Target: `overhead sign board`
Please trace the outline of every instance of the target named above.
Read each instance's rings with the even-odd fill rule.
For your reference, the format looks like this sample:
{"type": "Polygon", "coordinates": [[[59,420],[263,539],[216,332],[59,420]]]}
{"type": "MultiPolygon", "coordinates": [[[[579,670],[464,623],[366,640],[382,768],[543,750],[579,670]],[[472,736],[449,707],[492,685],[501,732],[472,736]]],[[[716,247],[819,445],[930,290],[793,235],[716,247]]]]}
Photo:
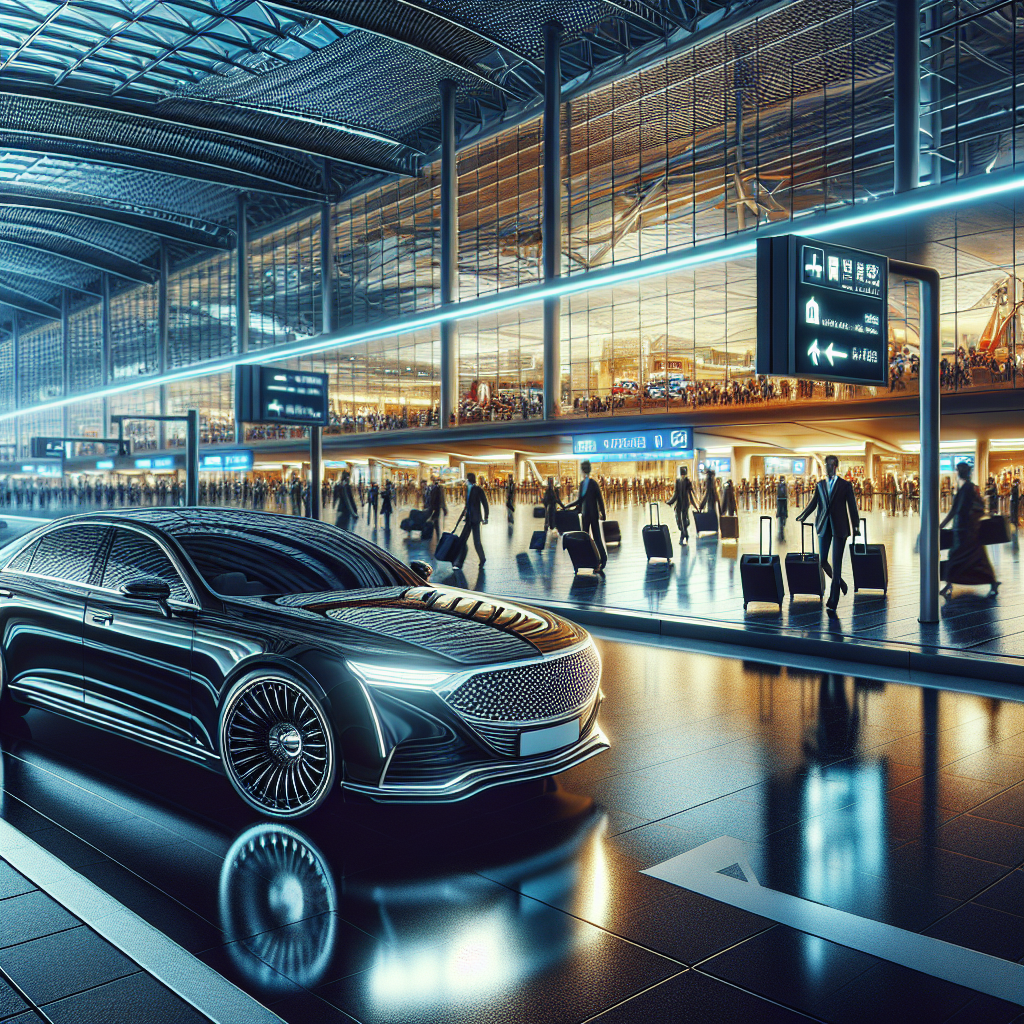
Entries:
{"type": "Polygon", "coordinates": [[[940,472],[955,473],[958,464],[964,462],[974,468],[975,464],[975,454],[971,452],[969,453],[962,453],[940,454],[939,464],[940,472]]]}
{"type": "Polygon", "coordinates": [[[200,471],[224,471],[247,472],[253,468],[253,451],[247,449],[218,453],[208,453],[200,455],[200,471]]]}
{"type": "Polygon", "coordinates": [[[877,254],[796,236],[785,236],[757,241],[758,305],[756,372],[864,385],[885,385],[888,380],[888,258],[877,254]]]}
{"type": "Polygon", "coordinates": [[[65,454],[65,443],[61,438],[43,437],[31,437],[30,442],[30,457],[34,459],[63,458],[65,454]]]}
{"type": "Polygon", "coordinates": [[[714,471],[716,475],[720,475],[731,472],[731,457],[709,457],[700,462],[698,466],[698,473],[703,473],[710,469],[714,471]]]}
{"type": "Polygon", "coordinates": [[[278,424],[327,427],[329,419],[328,375],[263,365],[237,367],[235,396],[238,410],[237,418],[242,422],[266,424],[278,424]]]}
{"type": "Polygon", "coordinates": [[[768,456],[765,460],[765,473],[769,475],[789,474],[804,475],[807,470],[807,460],[803,458],[780,457],[768,456]]]}
{"type": "Polygon", "coordinates": [[[664,429],[647,429],[617,433],[596,433],[573,436],[573,452],[575,456],[588,459],[593,462],[679,460],[693,458],[693,429],[687,426],[664,429]]]}

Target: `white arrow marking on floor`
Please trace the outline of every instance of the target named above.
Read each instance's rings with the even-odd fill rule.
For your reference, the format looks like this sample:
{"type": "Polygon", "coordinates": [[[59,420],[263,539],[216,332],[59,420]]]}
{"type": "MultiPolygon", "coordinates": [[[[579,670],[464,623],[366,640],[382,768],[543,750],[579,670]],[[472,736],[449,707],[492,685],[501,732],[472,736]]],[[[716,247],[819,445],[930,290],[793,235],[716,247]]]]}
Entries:
{"type": "Polygon", "coordinates": [[[842,911],[759,885],[749,862],[756,846],[726,835],[648,869],[644,873],[793,928],[836,943],[991,996],[1024,1005],[1024,966],[950,943],[842,911]],[[747,881],[721,872],[737,865],[747,881]]]}

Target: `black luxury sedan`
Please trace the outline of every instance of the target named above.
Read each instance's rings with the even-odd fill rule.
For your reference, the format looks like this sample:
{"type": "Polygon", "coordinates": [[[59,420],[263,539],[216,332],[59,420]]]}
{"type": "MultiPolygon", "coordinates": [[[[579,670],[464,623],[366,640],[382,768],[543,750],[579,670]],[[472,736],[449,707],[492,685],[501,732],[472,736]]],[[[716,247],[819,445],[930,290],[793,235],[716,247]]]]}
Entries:
{"type": "Polygon", "coordinates": [[[555,615],[485,595],[429,584],[429,566],[407,567],[381,548],[322,522],[274,514],[211,508],[159,508],[75,516],[53,521],[6,547],[0,568],[1,704],[8,714],[39,706],[222,770],[244,801],[269,816],[294,819],[315,809],[335,786],[379,800],[459,800],[488,787],[550,776],[590,757],[609,746],[596,722],[601,696],[599,656],[587,631],[555,615]]]}

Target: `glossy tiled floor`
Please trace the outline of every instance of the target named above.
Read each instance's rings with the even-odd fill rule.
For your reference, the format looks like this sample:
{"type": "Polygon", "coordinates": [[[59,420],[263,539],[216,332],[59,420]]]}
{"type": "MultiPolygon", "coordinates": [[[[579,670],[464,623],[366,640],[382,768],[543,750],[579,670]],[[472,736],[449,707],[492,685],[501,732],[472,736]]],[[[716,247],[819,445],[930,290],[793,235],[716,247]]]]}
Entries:
{"type": "MultiPolygon", "coordinates": [[[[448,808],[384,807],[336,800],[315,817],[284,828],[258,821],[233,797],[225,780],[173,759],[36,710],[3,732],[3,816],[291,1022],[793,1021],[1012,1021],[1024,1015],[1024,989],[1017,1005],[908,969],[881,958],[783,925],[642,873],[644,869],[726,835],[749,842],[761,885],[1014,962],[1024,960],[1024,704],[717,658],[660,646],[601,640],[607,700],[601,715],[612,749],[555,781],[488,794],[448,808]]],[[[0,923],[19,895],[0,890],[0,923]]],[[[17,1010],[0,1001],[0,1019],[17,1010]]]]}

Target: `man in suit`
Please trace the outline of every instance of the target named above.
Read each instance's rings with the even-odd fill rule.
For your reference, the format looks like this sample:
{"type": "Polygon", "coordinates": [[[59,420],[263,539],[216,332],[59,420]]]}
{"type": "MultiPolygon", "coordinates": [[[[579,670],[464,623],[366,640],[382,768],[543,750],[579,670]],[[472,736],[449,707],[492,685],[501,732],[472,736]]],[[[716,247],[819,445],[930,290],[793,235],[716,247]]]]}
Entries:
{"type": "Polygon", "coordinates": [[[687,467],[681,466],[675,482],[674,495],[669,499],[668,504],[675,507],[675,515],[680,534],[681,543],[688,543],[689,509],[691,505],[697,509],[698,504],[695,498],[693,485],[688,476],[687,467]]]}
{"type": "Polygon", "coordinates": [[[847,539],[858,532],[859,516],[852,485],[837,474],[839,459],[834,455],[828,455],[825,460],[826,478],[818,482],[811,498],[804,510],[797,518],[801,523],[816,511],[815,529],[817,533],[819,553],[823,571],[832,578],[829,598],[826,607],[829,612],[835,612],[841,591],[844,595],[848,589],[846,582],[842,579],[842,565],[847,539]],[[826,556],[831,546],[831,567],[826,556]]]}
{"type": "Polygon", "coordinates": [[[453,564],[453,568],[461,570],[468,552],[468,538],[471,532],[480,567],[484,566],[486,559],[480,536],[480,525],[487,523],[489,515],[489,505],[484,491],[476,482],[475,473],[467,473],[467,485],[466,504],[464,514],[465,521],[460,538],[461,542],[460,549],[457,559],[453,564]]]}
{"type": "Polygon", "coordinates": [[[336,525],[341,529],[350,530],[358,519],[358,511],[356,507],[348,470],[344,470],[341,475],[341,483],[335,499],[335,507],[337,514],[336,525]]]}
{"type": "Polygon", "coordinates": [[[592,535],[600,557],[600,565],[596,571],[602,575],[607,561],[607,553],[603,543],[602,530],[600,522],[606,519],[606,511],[600,488],[597,482],[591,478],[591,463],[584,460],[581,464],[581,470],[584,475],[576,502],[561,506],[566,510],[580,512],[583,531],[592,535]]]}

